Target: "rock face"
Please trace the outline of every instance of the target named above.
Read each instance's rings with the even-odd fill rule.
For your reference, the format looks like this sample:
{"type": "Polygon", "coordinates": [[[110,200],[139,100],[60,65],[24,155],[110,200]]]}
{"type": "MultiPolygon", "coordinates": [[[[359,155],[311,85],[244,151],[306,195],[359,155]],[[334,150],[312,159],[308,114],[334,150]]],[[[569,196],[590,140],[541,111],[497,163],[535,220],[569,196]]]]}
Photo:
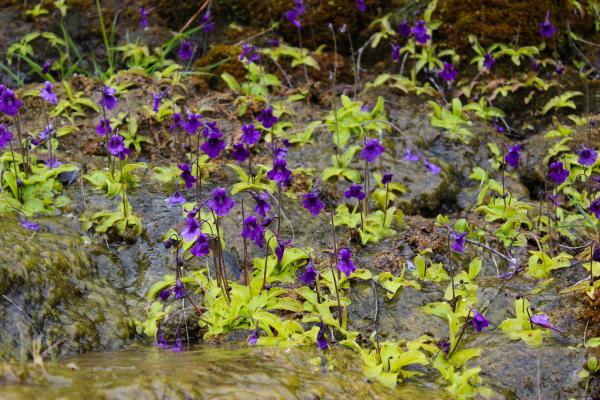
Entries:
{"type": "Polygon", "coordinates": [[[90,257],[90,251],[79,236],[64,226],[55,226],[49,229],[57,232],[32,232],[21,227],[16,219],[4,217],[0,237],[0,242],[4,250],[0,255],[0,333],[0,359],[23,358],[30,355],[33,341],[39,340],[53,354],[82,352],[94,350],[119,348],[132,335],[126,297],[113,288],[106,280],[99,278],[98,267],[90,257]]]}

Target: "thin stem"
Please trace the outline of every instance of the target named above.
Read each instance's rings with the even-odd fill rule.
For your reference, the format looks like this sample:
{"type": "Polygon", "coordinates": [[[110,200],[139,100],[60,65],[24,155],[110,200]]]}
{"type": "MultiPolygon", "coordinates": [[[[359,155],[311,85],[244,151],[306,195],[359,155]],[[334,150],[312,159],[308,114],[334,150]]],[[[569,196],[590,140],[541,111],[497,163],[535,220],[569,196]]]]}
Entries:
{"type": "MultiPolygon", "coordinates": [[[[338,308],[338,319],[340,327],[340,328],[343,326],[342,321],[342,309],[340,299],[339,292],[336,275],[333,265],[333,256],[331,256],[330,259],[330,266],[332,274],[336,296],[338,308]]],[[[338,272],[339,274],[339,269],[338,272]]]]}

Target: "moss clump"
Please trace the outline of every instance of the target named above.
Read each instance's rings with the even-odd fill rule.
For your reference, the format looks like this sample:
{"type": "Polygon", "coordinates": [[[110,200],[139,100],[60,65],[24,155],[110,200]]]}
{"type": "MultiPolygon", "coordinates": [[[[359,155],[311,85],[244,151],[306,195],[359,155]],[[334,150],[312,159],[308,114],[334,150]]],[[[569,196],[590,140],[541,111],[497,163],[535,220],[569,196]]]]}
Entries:
{"type": "Polygon", "coordinates": [[[588,32],[593,26],[588,17],[581,17],[575,14],[569,5],[567,0],[539,0],[535,1],[523,0],[447,0],[440,2],[438,9],[438,15],[443,22],[439,32],[446,37],[451,47],[462,49],[468,47],[468,36],[465,32],[475,35],[483,45],[487,46],[493,43],[517,43],[521,46],[539,44],[542,40],[539,34],[539,23],[545,19],[546,13],[550,11],[551,21],[557,28],[559,34],[567,31],[567,25],[579,32],[588,32]]]}

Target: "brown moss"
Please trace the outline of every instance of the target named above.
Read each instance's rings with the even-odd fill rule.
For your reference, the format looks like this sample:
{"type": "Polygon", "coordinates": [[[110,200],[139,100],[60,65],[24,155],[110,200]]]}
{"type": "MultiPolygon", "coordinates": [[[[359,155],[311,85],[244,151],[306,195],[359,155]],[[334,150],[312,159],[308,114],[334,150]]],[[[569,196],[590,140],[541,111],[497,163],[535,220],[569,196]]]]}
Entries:
{"type": "Polygon", "coordinates": [[[544,20],[547,11],[550,11],[552,23],[557,27],[559,33],[567,31],[567,22],[575,31],[589,31],[593,26],[588,17],[582,18],[576,15],[571,11],[567,0],[539,0],[535,1],[523,0],[447,0],[440,2],[438,12],[443,24],[438,32],[446,37],[451,47],[458,48],[468,48],[468,34],[474,34],[484,46],[499,42],[504,43],[516,42],[520,45],[535,45],[540,43],[539,23],[544,20]]]}
{"type": "Polygon", "coordinates": [[[200,69],[203,69],[213,74],[205,79],[211,88],[222,88],[226,86],[221,78],[221,75],[226,72],[235,77],[238,82],[242,81],[246,74],[246,70],[239,61],[239,56],[241,51],[240,47],[236,46],[220,44],[212,45],[204,56],[195,62],[195,66],[200,69]]]}

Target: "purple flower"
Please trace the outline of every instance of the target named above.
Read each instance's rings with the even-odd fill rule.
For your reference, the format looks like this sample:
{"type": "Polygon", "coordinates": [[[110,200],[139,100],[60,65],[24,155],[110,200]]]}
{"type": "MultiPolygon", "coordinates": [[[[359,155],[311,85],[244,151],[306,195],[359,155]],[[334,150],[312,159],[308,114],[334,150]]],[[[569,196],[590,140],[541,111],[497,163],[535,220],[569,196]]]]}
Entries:
{"type": "Polygon", "coordinates": [[[0,124],[0,150],[4,149],[8,144],[12,141],[13,137],[12,133],[10,132],[4,124],[0,124]]]}
{"type": "Polygon", "coordinates": [[[347,248],[341,248],[338,254],[337,253],[338,261],[337,268],[348,277],[357,269],[352,259],[352,255],[351,251],[347,248]]]}
{"type": "Polygon", "coordinates": [[[139,10],[140,19],[139,24],[142,29],[147,29],[149,25],[148,18],[149,15],[152,10],[153,9],[146,11],[144,7],[140,7],[139,10]]]}
{"type": "Polygon", "coordinates": [[[182,339],[178,337],[179,338],[176,338],[174,346],[171,349],[171,351],[175,352],[179,352],[183,351],[183,344],[182,339]]]}
{"type": "Polygon", "coordinates": [[[157,113],[159,112],[160,104],[166,93],[163,91],[153,95],[153,109],[152,107],[153,112],[157,113]]]}
{"type": "Polygon", "coordinates": [[[186,40],[181,40],[180,45],[178,53],[178,57],[185,61],[189,61],[192,58],[194,50],[193,45],[190,41],[186,40]]]}
{"type": "Polygon", "coordinates": [[[344,196],[349,199],[352,198],[356,198],[360,201],[364,199],[366,195],[363,191],[363,186],[361,185],[356,184],[352,184],[348,190],[344,192],[344,196]]]}
{"type": "Polygon", "coordinates": [[[600,246],[598,242],[595,242],[593,248],[592,257],[593,261],[600,262],[600,246]]]}
{"type": "Polygon", "coordinates": [[[247,344],[250,345],[255,345],[257,342],[259,335],[259,334],[258,330],[253,330],[251,334],[249,336],[247,340],[247,344]]]}
{"type": "Polygon", "coordinates": [[[276,158],[274,161],[274,165],[272,169],[267,172],[267,177],[272,180],[280,184],[282,184],[287,181],[291,177],[292,173],[287,167],[287,161],[283,158],[276,158]]]}
{"type": "Polygon", "coordinates": [[[548,39],[553,37],[555,33],[556,30],[554,26],[550,21],[550,12],[548,9],[546,16],[545,21],[539,23],[540,28],[539,30],[539,34],[544,38],[548,39]]]}
{"type": "Polygon", "coordinates": [[[393,175],[394,174],[389,173],[385,173],[387,174],[384,174],[381,180],[381,182],[383,185],[387,185],[388,184],[392,181],[393,175]]]}
{"type": "Polygon", "coordinates": [[[251,215],[244,219],[243,224],[243,228],[241,234],[241,236],[247,239],[253,240],[259,248],[262,248],[264,243],[264,233],[265,229],[262,225],[258,223],[257,216],[251,215]]]}
{"type": "Polygon", "coordinates": [[[565,70],[564,64],[560,61],[558,61],[555,68],[555,72],[561,77],[565,70]]]}
{"type": "Polygon", "coordinates": [[[22,216],[20,215],[21,226],[26,229],[36,232],[39,231],[40,227],[37,223],[29,221],[22,216]]]}
{"type": "Polygon", "coordinates": [[[184,180],[186,189],[190,189],[196,182],[196,177],[194,177],[191,173],[191,168],[189,164],[185,163],[181,164],[178,164],[178,168],[182,171],[180,175],[180,177],[184,180]]]}
{"type": "Polygon", "coordinates": [[[255,47],[247,43],[244,43],[242,47],[242,51],[240,55],[239,60],[242,61],[245,59],[247,64],[255,63],[259,61],[260,59],[260,54],[259,50],[255,47]]]}
{"type": "Polygon", "coordinates": [[[44,75],[50,72],[54,59],[50,58],[45,61],[42,67],[42,74],[44,75]]]}
{"type": "Polygon", "coordinates": [[[489,326],[489,321],[481,314],[475,310],[473,310],[474,315],[471,321],[473,325],[477,332],[481,332],[484,329],[489,326]]]}
{"type": "Polygon", "coordinates": [[[294,10],[289,10],[284,13],[284,15],[288,20],[288,21],[292,23],[296,28],[301,29],[300,12],[299,14],[297,10],[293,9],[294,10]]]}
{"type": "Polygon", "coordinates": [[[201,232],[201,226],[195,217],[195,213],[188,213],[185,220],[185,226],[181,232],[181,237],[185,240],[189,242],[193,242],[200,236],[201,232]]]}
{"type": "Polygon", "coordinates": [[[584,148],[579,151],[578,156],[579,154],[578,163],[580,164],[587,167],[593,166],[596,162],[597,158],[598,155],[596,150],[589,148],[584,148]]]}
{"type": "Polygon", "coordinates": [[[414,36],[417,43],[423,45],[427,43],[431,38],[431,37],[427,32],[426,20],[419,20],[415,22],[415,26],[412,28],[411,32],[414,36]]]}
{"type": "Polygon", "coordinates": [[[392,47],[392,58],[393,62],[395,62],[399,61],[400,57],[400,51],[402,48],[402,46],[390,42],[390,46],[392,47]]]}
{"type": "Polygon", "coordinates": [[[217,138],[213,138],[211,137],[205,142],[200,146],[201,150],[205,152],[211,159],[218,157],[220,153],[224,150],[226,146],[224,140],[217,138]]]}
{"type": "Polygon", "coordinates": [[[46,141],[50,136],[53,131],[54,128],[53,128],[52,124],[47,125],[42,131],[40,131],[38,136],[41,141],[46,141]]]}
{"type": "Polygon", "coordinates": [[[178,188],[177,181],[176,179],[175,184],[175,190],[172,196],[166,199],[167,203],[171,206],[180,205],[185,203],[186,201],[185,197],[181,194],[178,188]]]}
{"type": "Polygon", "coordinates": [[[186,131],[189,135],[194,135],[197,131],[202,125],[202,115],[193,113],[189,111],[187,113],[187,119],[184,123],[184,127],[186,131]]]}
{"type": "Polygon", "coordinates": [[[510,166],[513,168],[518,168],[519,164],[521,148],[521,147],[520,143],[509,148],[507,153],[504,158],[505,163],[510,166]]]}
{"type": "Polygon", "coordinates": [[[157,341],[156,345],[160,348],[167,349],[169,346],[164,336],[163,332],[159,330],[157,333],[157,341]]]}
{"type": "Polygon", "coordinates": [[[107,110],[111,110],[115,108],[118,102],[116,96],[116,89],[106,86],[104,86],[102,90],[101,97],[99,103],[103,108],[104,106],[107,110]]]}
{"type": "Polygon", "coordinates": [[[595,215],[597,219],[600,219],[600,197],[595,200],[591,202],[590,207],[590,211],[595,215]]]}
{"type": "Polygon", "coordinates": [[[505,126],[498,122],[492,122],[492,124],[495,130],[499,133],[504,133],[506,130],[505,126]]]}
{"type": "Polygon", "coordinates": [[[0,111],[9,116],[15,116],[23,104],[21,100],[17,98],[12,90],[0,85],[0,111]]]}
{"type": "Polygon", "coordinates": [[[104,136],[112,132],[112,128],[110,124],[110,120],[108,118],[106,119],[100,119],[99,123],[96,127],[96,131],[99,136],[104,136]]]}
{"type": "Polygon", "coordinates": [[[175,298],[178,299],[185,297],[186,293],[185,292],[185,288],[183,284],[179,278],[178,279],[177,277],[175,286],[174,288],[175,298]]]}
{"type": "Polygon", "coordinates": [[[270,129],[278,120],[273,114],[273,110],[269,107],[262,110],[262,112],[258,115],[257,119],[266,129],[270,129]]]}
{"type": "Polygon", "coordinates": [[[44,88],[40,90],[40,95],[42,99],[54,105],[58,104],[58,99],[56,94],[53,91],[53,87],[51,82],[47,81],[46,81],[44,85],[44,88]]]}
{"type": "Polygon", "coordinates": [[[409,23],[407,18],[405,18],[405,20],[398,25],[398,29],[397,30],[400,35],[405,37],[409,37],[411,33],[411,27],[409,23]]]}
{"type": "Polygon", "coordinates": [[[443,64],[443,69],[438,72],[438,76],[444,80],[447,84],[449,84],[455,80],[458,73],[453,64],[445,62],[443,64]]]}
{"type": "Polygon", "coordinates": [[[536,58],[531,57],[530,61],[531,65],[532,68],[534,72],[538,73],[540,71],[541,67],[541,65],[536,58]]]}
{"type": "Polygon", "coordinates": [[[412,149],[407,145],[406,147],[405,154],[403,158],[403,159],[407,161],[416,162],[420,160],[421,158],[418,153],[412,151],[412,149]]]}
{"type": "Polygon", "coordinates": [[[108,149],[110,153],[114,156],[118,156],[125,148],[124,144],[124,140],[122,136],[118,135],[112,135],[108,142],[108,149]]]}
{"type": "Polygon", "coordinates": [[[210,247],[208,237],[204,233],[200,232],[198,235],[194,245],[190,248],[190,252],[193,256],[197,257],[201,257],[205,256],[209,254],[209,249],[210,247]]]}
{"type": "Polygon", "coordinates": [[[249,157],[250,153],[245,147],[243,143],[239,143],[241,144],[234,144],[233,146],[233,150],[231,154],[232,158],[237,161],[237,162],[242,163],[249,157]]]}
{"type": "Polygon", "coordinates": [[[558,195],[550,194],[548,194],[548,197],[553,204],[557,207],[560,207],[561,205],[560,201],[559,200],[558,195]]]}
{"type": "Polygon", "coordinates": [[[367,9],[366,5],[364,0],[355,0],[355,2],[360,12],[365,12],[367,9]]]}
{"type": "Polygon", "coordinates": [[[441,172],[441,168],[437,165],[429,161],[430,160],[423,159],[423,162],[425,166],[429,171],[432,175],[439,175],[441,172]]]}
{"type": "Polygon", "coordinates": [[[217,216],[223,216],[227,215],[235,203],[235,200],[229,197],[225,188],[215,188],[211,193],[211,197],[207,203],[210,209],[215,212],[217,216]]]}
{"type": "Polygon", "coordinates": [[[315,280],[318,273],[314,265],[314,262],[312,258],[310,258],[309,261],[305,267],[305,269],[304,273],[300,275],[299,280],[305,285],[309,285],[309,286],[315,283],[315,280]]]}
{"type": "Polygon", "coordinates": [[[275,253],[278,260],[279,265],[280,264],[283,258],[286,247],[290,246],[291,240],[284,241],[284,240],[278,238],[277,240],[277,244],[275,248],[275,253]]]}
{"type": "Polygon", "coordinates": [[[564,168],[562,162],[559,161],[551,163],[548,176],[556,185],[560,185],[567,179],[569,175],[569,171],[564,168]]]}
{"type": "Polygon", "coordinates": [[[255,144],[260,139],[261,133],[255,128],[253,124],[246,124],[248,125],[243,125],[241,129],[242,129],[241,141],[249,145],[255,144]]]}
{"type": "Polygon", "coordinates": [[[490,53],[486,53],[484,56],[484,60],[483,64],[484,68],[488,71],[491,71],[492,68],[495,63],[495,59],[494,58],[490,53]]]}
{"type": "Polygon", "coordinates": [[[381,144],[377,138],[373,138],[371,139],[367,139],[364,147],[359,154],[359,158],[367,160],[367,162],[372,162],[376,161],[379,156],[385,151],[385,147],[381,144]]]}
{"type": "Polygon", "coordinates": [[[323,201],[319,197],[317,194],[311,192],[304,194],[304,198],[303,203],[304,208],[310,211],[313,216],[318,216],[325,205],[323,201]]]}
{"type": "Polygon", "coordinates": [[[540,326],[547,329],[553,330],[557,332],[562,333],[562,331],[558,328],[552,325],[551,325],[549,317],[545,314],[540,314],[534,316],[530,318],[530,322],[533,324],[540,326]]]}
{"type": "Polygon", "coordinates": [[[255,201],[255,205],[254,210],[257,214],[264,218],[265,218],[267,214],[271,209],[271,205],[269,201],[269,196],[267,192],[262,192],[258,194],[252,194],[255,201]]]}
{"type": "Polygon", "coordinates": [[[463,253],[463,246],[464,246],[467,234],[466,232],[458,232],[452,231],[451,235],[454,241],[452,245],[452,250],[455,252],[459,253],[463,253]]]}
{"type": "Polygon", "coordinates": [[[328,347],[328,343],[326,338],[325,337],[325,327],[323,323],[321,323],[320,326],[319,330],[317,334],[317,338],[316,339],[318,347],[322,350],[326,350],[328,347]]]}
{"type": "Polygon", "coordinates": [[[220,138],[222,137],[222,133],[218,127],[217,122],[206,122],[203,127],[201,132],[204,137],[209,138],[220,138]]]}
{"type": "Polygon", "coordinates": [[[208,33],[215,29],[215,24],[212,19],[212,16],[209,9],[205,14],[204,13],[200,20],[200,25],[202,29],[205,33],[208,33]]]}

